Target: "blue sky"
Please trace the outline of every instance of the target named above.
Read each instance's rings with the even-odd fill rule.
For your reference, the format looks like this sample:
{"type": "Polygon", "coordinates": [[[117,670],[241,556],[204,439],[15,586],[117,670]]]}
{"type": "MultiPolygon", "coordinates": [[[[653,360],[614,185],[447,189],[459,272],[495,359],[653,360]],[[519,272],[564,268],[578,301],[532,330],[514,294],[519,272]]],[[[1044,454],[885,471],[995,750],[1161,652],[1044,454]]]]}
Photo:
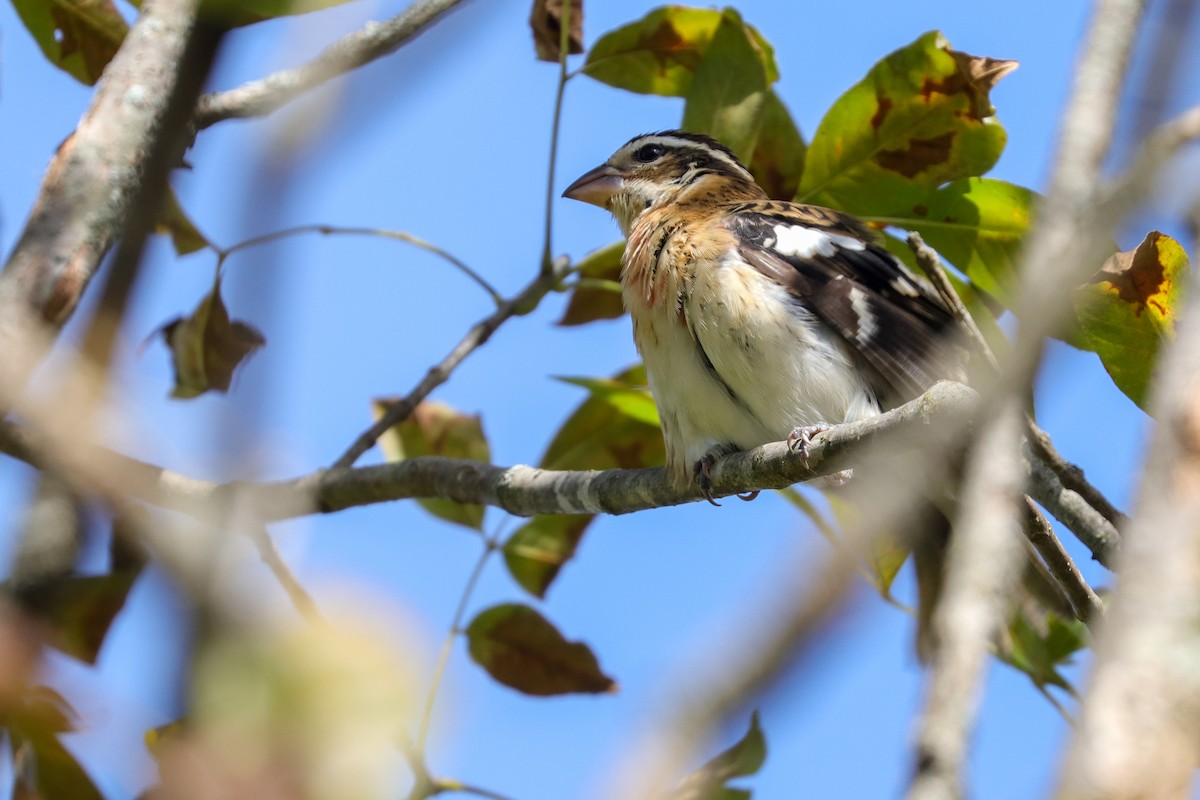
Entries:
{"type": "MultiPolygon", "coordinates": [[[[403,50],[265,120],[224,122],[202,133],[174,185],[197,225],[221,245],[304,222],[408,230],[451,251],[508,293],[520,288],[538,269],[555,67],[533,60],[526,2],[472,0],[403,50]]],[[[354,237],[305,237],[247,251],[229,260],[226,297],[232,314],[261,328],[270,343],[239,375],[232,395],[169,401],[171,374],[165,351],[157,342],[139,354],[136,345],[164,322],[190,311],[210,285],[214,258],[204,253],[177,259],[162,240],[151,247],[127,326],[120,376],[132,396],[134,427],[117,440],[124,451],[204,478],[287,477],[330,463],[368,422],[371,397],[405,393],[490,306],[485,294],[433,257],[394,242],[354,237]]],[[[613,764],[712,656],[747,646],[747,614],[769,618],[774,586],[805,578],[797,560],[819,561],[823,540],[781,500],[767,495],[752,503],[703,504],[598,521],[540,609],[569,636],[589,642],[622,688],[618,696],[538,700],[495,686],[457,647],[441,697],[429,756],[431,769],[524,800],[592,798],[613,764]]],[[[1044,189],[1057,121],[1086,18],[1082,0],[1004,3],[753,0],[737,7],[774,44],[782,75],[777,89],[808,137],[826,109],[880,57],[936,27],[961,51],[1021,61],[992,95],[1010,142],[992,176],[1044,189]]],[[[911,620],[864,590],[820,652],[762,706],[770,757],[751,785],[760,799],[896,797],[906,783],[922,677],[911,650],[911,620]]],[[[347,586],[392,606],[420,633],[413,661],[427,673],[479,549],[478,540],[404,502],[278,525],[272,533],[319,603],[347,586]]],[[[554,327],[565,299],[552,295],[534,315],[513,320],[434,397],[482,417],[497,464],[536,463],[559,423],[584,396],[549,375],[609,375],[637,360],[626,319],[570,329],[554,327]]],[[[89,732],[75,738],[74,747],[114,797],[131,796],[149,775],[140,732],[180,713],[178,602],[160,575],[150,574],[138,587],[94,673],[58,657],[46,669],[79,706],[89,732]]],[[[45,63],[7,4],[0,6],[0,244],[11,249],[50,155],[83,113],[90,92],[45,63]]],[[[1055,345],[1039,383],[1038,416],[1065,453],[1122,508],[1130,508],[1147,418],[1114,388],[1094,357],[1055,345]]],[[[1023,676],[999,665],[991,671],[969,778],[976,798],[1030,797],[1045,791],[1068,728],[1023,676]]],[[[633,95],[577,77],[567,88],[556,193],[636,133],[678,125],[682,100],[633,95]]],[[[339,34],[400,10],[400,2],[358,2],[307,18],[252,27],[230,36],[211,84],[220,89],[308,59],[339,34]]],[[[619,237],[613,222],[593,207],[556,201],[553,250],[576,258],[619,237]]],[[[286,612],[282,594],[248,550],[232,586],[258,604],[286,612]]],[[[0,460],[0,530],[8,539],[30,482],[29,471],[0,460]]],[[[585,42],[654,8],[651,3],[595,2],[586,9],[585,42]]],[[[471,608],[524,598],[494,559],[471,608]]],[[[1180,233],[1174,208],[1148,211],[1145,226],[1180,233]]],[[[1091,579],[1109,582],[1072,541],[1068,543],[1091,579]]],[[[1118,236],[1124,248],[1134,246],[1145,229],[1118,236]]],[[[1195,101],[1195,79],[1177,102],[1195,101]]]]}

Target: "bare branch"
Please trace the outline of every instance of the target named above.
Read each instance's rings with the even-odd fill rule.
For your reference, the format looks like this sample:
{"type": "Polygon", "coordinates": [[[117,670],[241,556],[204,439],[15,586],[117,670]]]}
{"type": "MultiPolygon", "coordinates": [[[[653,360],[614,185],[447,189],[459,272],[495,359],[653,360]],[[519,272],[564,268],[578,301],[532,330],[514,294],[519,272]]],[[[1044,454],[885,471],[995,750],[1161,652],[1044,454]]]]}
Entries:
{"type": "Polygon", "coordinates": [[[223,120],[267,115],[306,92],[334,78],[392,53],[412,39],[446,13],[460,4],[463,0],[419,0],[384,23],[372,22],[329,46],[316,59],[301,67],[281,71],[227,91],[206,95],[198,104],[194,118],[196,129],[203,129],[223,120]]]}
{"type": "Polygon", "coordinates": [[[1151,441],[1137,507],[1119,558],[1120,578],[1097,643],[1094,673],[1085,694],[1080,722],[1068,752],[1058,796],[1074,798],[1182,798],[1190,796],[1200,755],[1200,672],[1195,665],[1200,646],[1200,536],[1200,395],[1200,286],[1193,271],[1178,339],[1164,354],[1159,386],[1152,403],[1153,415],[1159,422],[1151,441]]]}
{"type": "Polygon", "coordinates": [[[1023,554],[1015,510],[1021,498],[1022,466],[1019,457],[1020,413],[1014,401],[1000,418],[974,445],[967,471],[962,510],[948,545],[944,590],[932,617],[936,644],[927,683],[925,711],[921,720],[915,777],[907,796],[913,800],[957,800],[963,796],[963,773],[984,673],[992,645],[1005,620],[1009,597],[1020,571],[1023,554]]]}

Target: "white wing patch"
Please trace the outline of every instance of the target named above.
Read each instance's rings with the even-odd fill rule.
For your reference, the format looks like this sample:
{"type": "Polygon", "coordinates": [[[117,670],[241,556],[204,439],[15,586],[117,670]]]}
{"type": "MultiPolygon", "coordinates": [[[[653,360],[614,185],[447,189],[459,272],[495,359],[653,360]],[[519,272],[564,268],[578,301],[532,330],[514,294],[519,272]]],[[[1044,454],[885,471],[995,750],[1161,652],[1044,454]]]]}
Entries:
{"type": "Polygon", "coordinates": [[[776,239],[772,244],[769,240],[763,243],[786,257],[809,258],[816,256],[832,257],[838,248],[854,251],[861,251],[865,249],[865,243],[857,238],[800,225],[777,224],[774,228],[776,239]]]}
{"type": "Polygon", "coordinates": [[[851,287],[849,294],[849,298],[852,309],[856,315],[858,324],[855,338],[861,345],[865,345],[874,339],[879,329],[877,320],[871,309],[869,297],[861,288],[851,287]]]}

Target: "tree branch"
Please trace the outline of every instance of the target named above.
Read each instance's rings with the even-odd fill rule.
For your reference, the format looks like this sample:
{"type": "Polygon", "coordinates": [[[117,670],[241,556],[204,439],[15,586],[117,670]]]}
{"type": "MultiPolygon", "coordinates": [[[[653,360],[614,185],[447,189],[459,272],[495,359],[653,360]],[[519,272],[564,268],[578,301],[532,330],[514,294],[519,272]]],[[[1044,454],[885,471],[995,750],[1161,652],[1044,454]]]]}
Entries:
{"type": "Polygon", "coordinates": [[[1022,496],[1022,467],[1019,456],[1021,414],[1014,399],[1001,417],[974,444],[967,472],[962,508],[948,545],[943,593],[934,611],[933,626],[936,644],[927,683],[926,708],[921,720],[915,776],[908,794],[909,800],[957,800],[963,796],[963,773],[985,668],[993,641],[1002,626],[1009,597],[1021,569],[1023,555],[1015,511],[1022,496]]]}
{"type": "Polygon", "coordinates": [[[76,131],[62,145],[51,161],[30,217],[0,277],[0,314],[12,307],[31,308],[55,329],[65,323],[125,222],[133,192],[141,185],[143,170],[167,112],[168,102],[184,62],[183,54],[194,25],[197,0],[148,0],[115,57],[108,65],[91,104],[76,131]]]}
{"type": "Polygon", "coordinates": [[[1083,699],[1081,719],[1068,751],[1057,798],[1182,798],[1191,796],[1200,757],[1200,670],[1195,669],[1200,646],[1200,536],[1200,423],[1200,285],[1193,270],[1186,293],[1187,301],[1177,340],[1164,352],[1158,386],[1150,408],[1159,423],[1151,439],[1136,512],[1119,558],[1120,578],[1095,648],[1095,668],[1083,699]]]}
{"type": "Polygon", "coordinates": [[[223,120],[267,115],[306,92],[334,78],[392,53],[412,39],[446,13],[460,4],[463,0],[419,0],[384,23],[372,22],[329,46],[314,60],[300,67],[281,71],[233,89],[203,96],[198,103],[194,119],[196,129],[203,129],[223,120]]]}

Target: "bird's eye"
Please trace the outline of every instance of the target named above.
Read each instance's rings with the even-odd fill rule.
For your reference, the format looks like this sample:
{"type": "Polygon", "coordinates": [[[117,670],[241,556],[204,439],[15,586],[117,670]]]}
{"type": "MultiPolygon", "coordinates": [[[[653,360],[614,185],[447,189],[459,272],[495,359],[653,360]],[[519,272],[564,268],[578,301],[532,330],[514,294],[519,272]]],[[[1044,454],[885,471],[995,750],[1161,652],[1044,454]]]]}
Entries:
{"type": "Polygon", "coordinates": [[[633,155],[634,159],[642,163],[649,163],[654,161],[660,157],[665,153],[666,149],[663,145],[655,143],[651,143],[641,146],[633,155]]]}

